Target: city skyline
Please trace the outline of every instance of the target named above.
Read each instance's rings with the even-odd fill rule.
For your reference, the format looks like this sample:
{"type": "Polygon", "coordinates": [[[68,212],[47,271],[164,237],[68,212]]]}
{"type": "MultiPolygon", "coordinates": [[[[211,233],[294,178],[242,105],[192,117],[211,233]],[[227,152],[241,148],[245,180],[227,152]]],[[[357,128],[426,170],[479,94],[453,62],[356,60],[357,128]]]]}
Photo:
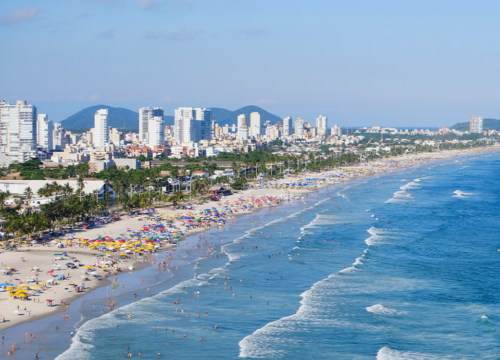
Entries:
{"type": "Polygon", "coordinates": [[[227,2],[205,3],[198,1],[78,1],[42,4],[31,0],[2,3],[0,19],[7,49],[2,59],[3,98],[12,103],[20,98],[35,104],[56,123],[86,106],[101,104],[134,109],[153,103],[170,113],[180,106],[236,108],[250,104],[261,106],[283,118],[290,114],[311,120],[321,113],[342,126],[366,126],[377,122],[389,126],[442,126],[467,121],[469,114],[480,113],[489,118],[500,118],[495,92],[496,72],[493,23],[493,16],[500,8],[499,4],[489,1],[476,5],[446,1],[436,4],[429,1],[408,5],[387,1],[352,4],[338,1],[321,1],[311,4],[298,1],[266,3],[262,1],[234,4],[227,2]],[[130,51],[130,47],[154,47],[157,56],[144,58],[139,52],[130,51]],[[138,92],[144,79],[153,77],[157,80],[138,92]],[[193,60],[199,50],[205,53],[203,62],[193,60]],[[283,26],[281,19],[301,26],[283,26]],[[31,53],[37,53],[37,61],[31,61],[31,53]],[[174,52],[183,53],[182,57],[169,56],[174,52]],[[471,22],[479,24],[473,27],[462,26],[471,22]],[[25,85],[35,75],[37,80],[25,85]]]}

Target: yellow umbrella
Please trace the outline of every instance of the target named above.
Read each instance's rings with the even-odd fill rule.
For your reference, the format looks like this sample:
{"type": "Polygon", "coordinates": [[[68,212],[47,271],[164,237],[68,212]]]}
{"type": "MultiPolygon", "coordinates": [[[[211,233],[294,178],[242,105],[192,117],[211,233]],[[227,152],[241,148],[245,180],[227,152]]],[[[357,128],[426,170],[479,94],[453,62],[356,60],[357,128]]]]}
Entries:
{"type": "Polygon", "coordinates": [[[21,297],[27,297],[27,295],[23,293],[18,295],[21,297]]]}
{"type": "Polygon", "coordinates": [[[85,266],[85,268],[90,269],[93,267],[91,266],[85,266]]]}
{"type": "Polygon", "coordinates": [[[30,289],[34,290],[38,290],[36,286],[31,286],[30,289]]]}
{"type": "Polygon", "coordinates": [[[46,283],[44,282],[42,282],[41,285],[46,285],[46,283]]]}
{"type": "Polygon", "coordinates": [[[8,269],[14,269],[14,267],[13,266],[9,266],[9,267],[6,268],[8,269]]]}

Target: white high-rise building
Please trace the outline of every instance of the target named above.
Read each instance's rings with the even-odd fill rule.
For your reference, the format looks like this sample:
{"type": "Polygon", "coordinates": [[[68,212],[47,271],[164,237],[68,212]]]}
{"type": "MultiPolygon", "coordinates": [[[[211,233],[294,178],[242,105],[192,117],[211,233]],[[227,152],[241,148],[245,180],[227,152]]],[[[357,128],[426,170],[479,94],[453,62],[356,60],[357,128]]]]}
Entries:
{"type": "Polygon", "coordinates": [[[289,137],[292,129],[291,121],[292,121],[291,117],[287,117],[283,119],[283,137],[289,137]]]}
{"type": "Polygon", "coordinates": [[[478,116],[471,116],[470,119],[470,133],[482,133],[483,131],[483,118],[478,116]]]}
{"type": "Polygon", "coordinates": [[[249,127],[247,123],[245,122],[238,127],[238,139],[244,140],[248,140],[249,138],[249,127]]]}
{"type": "Polygon", "coordinates": [[[177,144],[187,143],[188,142],[198,142],[201,140],[211,140],[212,128],[211,111],[210,109],[200,108],[182,107],[175,110],[174,114],[175,116],[175,130],[174,137],[177,144]]]}
{"type": "Polygon", "coordinates": [[[337,126],[338,125],[334,125],[331,129],[331,135],[333,136],[337,136],[341,137],[342,135],[342,128],[337,126]]]}
{"type": "Polygon", "coordinates": [[[148,135],[148,143],[150,148],[154,149],[154,146],[165,145],[165,128],[164,123],[163,116],[155,116],[149,120],[148,129],[149,134],[148,135]]]}
{"type": "Polygon", "coordinates": [[[326,135],[327,131],[327,117],[325,116],[320,115],[316,120],[316,126],[318,134],[319,135],[326,135]]]}
{"type": "Polygon", "coordinates": [[[37,144],[42,150],[46,151],[53,150],[53,131],[54,129],[53,122],[49,120],[47,114],[38,114],[37,125],[37,144]]]}
{"type": "Polygon", "coordinates": [[[35,106],[26,104],[26,101],[19,101],[15,104],[11,104],[0,99],[0,129],[1,133],[0,140],[0,152],[4,153],[10,157],[11,161],[17,161],[21,162],[24,160],[21,150],[25,144],[28,147],[35,147],[37,139],[37,110],[35,106]]]}
{"type": "Polygon", "coordinates": [[[250,115],[250,127],[249,136],[257,138],[259,138],[261,134],[261,118],[259,113],[257,112],[252,112],[250,115]]]}
{"type": "Polygon", "coordinates": [[[139,138],[141,142],[148,143],[148,136],[149,132],[148,130],[149,122],[153,117],[157,117],[159,116],[163,117],[164,113],[162,107],[144,107],[139,109],[139,138]]]}
{"type": "Polygon", "coordinates": [[[108,109],[101,109],[96,111],[95,115],[94,136],[94,146],[99,147],[103,146],[109,143],[109,139],[108,118],[107,120],[108,114],[108,109]]]}
{"type": "Polygon", "coordinates": [[[238,114],[237,121],[237,125],[238,129],[242,126],[243,126],[244,123],[247,123],[247,119],[245,114],[240,114],[239,116],[238,114]]]}
{"type": "Polygon", "coordinates": [[[295,138],[300,139],[304,138],[304,130],[305,120],[301,118],[297,118],[295,122],[295,138]]]}

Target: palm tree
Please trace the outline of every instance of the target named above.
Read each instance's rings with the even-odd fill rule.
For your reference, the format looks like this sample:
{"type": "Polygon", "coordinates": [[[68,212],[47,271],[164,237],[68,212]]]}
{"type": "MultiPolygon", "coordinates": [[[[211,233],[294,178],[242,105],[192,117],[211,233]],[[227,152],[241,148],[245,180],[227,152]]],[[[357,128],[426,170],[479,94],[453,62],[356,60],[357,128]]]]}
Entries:
{"type": "Polygon", "coordinates": [[[175,206],[180,202],[184,200],[184,195],[182,191],[179,190],[175,192],[170,196],[169,201],[175,206]]]}

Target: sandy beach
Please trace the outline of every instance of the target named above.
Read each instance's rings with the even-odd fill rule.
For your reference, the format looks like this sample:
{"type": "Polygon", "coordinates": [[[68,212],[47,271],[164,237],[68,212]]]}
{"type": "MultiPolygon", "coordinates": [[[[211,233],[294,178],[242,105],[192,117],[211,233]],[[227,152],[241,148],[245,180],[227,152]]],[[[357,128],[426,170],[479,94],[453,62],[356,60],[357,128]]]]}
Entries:
{"type": "MultiPolygon", "coordinates": [[[[95,267],[95,277],[88,277],[91,281],[85,281],[83,292],[77,292],[70,282],[80,285],[85,267],[93,265],[103,253],[87,247],[72,246],[61,248],[38,244],[31,246],[21,246],[15,251],[2,251],[0,255],[1,269],[14,268],[13,275],[1,275],[0,283],[12,283],[17,286],[31,279],[35,282],[28,282],[28,287],[35,286],[39,293],[29,297],[30,301],[17,299],[10,296],[8,291],[0,292],[0,319],[5,318],[5,322],[0,322],[0,331],[24,322],[35,321],[59,313],[64,313],[71,302],[99,287],[108,286],[112,283],[107,278],[114,274],[101,268],[95,267]],[[78,260],[83,264],[78,269],[67,269],[65,263],[78,260]],[[54,281],[58,284],[48,284],[47,280],[53,279],[52,275],[65,275],[66,279],[54,281]],[[62,257],[53,255],[67,252],[62,261],[54,259],[62,257]],[[46,288],[36,287],[37,283],[46,282],[46,288]],[[53,300],[51,308],[47,303],[48,299],[53,300]]],[[[478,150],[459,150],[420,154],[412,154],[366,163],[351,167],[337,168],[319,173],[305,173],[253,185],[247,190],[223,197],[220,201],[201,205],[194,205],[192,210],[175,210],[168,208],[156,208],[156,214],[167,216],[184,215],[195,213],[205,209],[215,207],[221,212],[229,208],[232,212],[229,219],[255,212],[264,207],[276,206],[281,198],[301,200],[304,194],[329,186],[344,184],[361,178],[458,156],[478,152],[478,150]],[[287,185],[306,178],[313,179],[307,187],[300,187],[287,185]],[[278,200],[269,200],[271,195],[278,200]],[[257,204],[256,199],[262,199],[257,204]]],[[[77,232],[75,237],[93,239],[100,235],[115,238],[129,229],[136,230],[142,228],[147,221],[140,217],[122,216],[122,220],[91,229],[77,232]]],[[[153,264],[143,256],[133,256],[129,259],[118,260],[122,271],[137,271],[153,264]]],[[[173,225],[182,231],[185,236],[190,236],[205,230],[204,226],[187,229],[182,220],[175,220],[173,225]]],[[[159,252],[176,245],[167,245],[155,250],[159,252]]],[[[214,223],[209,226],[221,226],[214,223]]]]}

